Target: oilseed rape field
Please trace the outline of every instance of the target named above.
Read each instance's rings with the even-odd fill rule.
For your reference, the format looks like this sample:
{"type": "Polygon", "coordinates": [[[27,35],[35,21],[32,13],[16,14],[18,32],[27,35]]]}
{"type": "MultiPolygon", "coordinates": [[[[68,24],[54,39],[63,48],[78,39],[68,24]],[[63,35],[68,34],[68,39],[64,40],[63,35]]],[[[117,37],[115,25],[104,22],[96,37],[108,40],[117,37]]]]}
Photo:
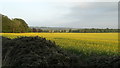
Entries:
{"type": "Polygon", "coordinates": [[[0,35],[5,36],[3,37],[11,38],[11,39],[23,36],[37,36],[45,38],[48,40],[50,40],[54,42],[59,46],[64,49],[68,50],[74,53],[79,53],[77,54],[81,53],[85,55],[97,54],[98,56],[98,54],[101,55],[119,55],[119,50],[118,43],[119,45],[118,38],[118,33],[0,33],[0,35]]]}

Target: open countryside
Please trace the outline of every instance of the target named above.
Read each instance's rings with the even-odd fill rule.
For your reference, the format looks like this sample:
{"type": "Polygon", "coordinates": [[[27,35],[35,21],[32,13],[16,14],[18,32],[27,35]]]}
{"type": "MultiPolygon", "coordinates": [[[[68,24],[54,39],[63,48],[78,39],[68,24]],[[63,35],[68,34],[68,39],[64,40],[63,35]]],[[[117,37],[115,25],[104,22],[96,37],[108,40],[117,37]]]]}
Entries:
{"type": "Polygon", "coordinates": [[[18,0],[18,2],[13,0],[14,1],[7,2],[9,1],[2,0],[0,6],[6,6],[0,9],[4,9],[3,8],[6,10],[1,10],[0,19],[0,23],[1,27],[0,34],[1,50],[0,52],[1,56],[0,63],[0,67],[5,68],[32,68],[37,67],[42,68],[46,67],[47,68],[60,68],[58,67],[65,68],[119,68],[120,63],[119,34],[120,30],[118,27],[118,2],[73,2],[73,0],[66,1],[64,0],[51,0],[53,1],[46,0],[42,1],[32,0],[29,3],[27,0],[22,2],[18,0]],[[9,5],[12,4],[14,5],[9,5]],[[10,9],[13,8],[15,9],[10,9]]]}

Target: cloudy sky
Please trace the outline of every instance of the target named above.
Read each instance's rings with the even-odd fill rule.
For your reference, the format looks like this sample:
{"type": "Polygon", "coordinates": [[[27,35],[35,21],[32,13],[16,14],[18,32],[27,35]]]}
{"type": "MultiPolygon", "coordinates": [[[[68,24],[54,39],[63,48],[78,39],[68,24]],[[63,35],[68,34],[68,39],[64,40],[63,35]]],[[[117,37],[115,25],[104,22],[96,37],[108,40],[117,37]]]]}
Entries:
{"type": "Polygon", "coordinates": [[[0,13],[6,15],[10,18],[21,18],[25,20],[28,24],[30,26],[39,26],[56,27],[65,27],[82,28],[118,28],[118,1],[120,0],[0,0],[0,13]]]}

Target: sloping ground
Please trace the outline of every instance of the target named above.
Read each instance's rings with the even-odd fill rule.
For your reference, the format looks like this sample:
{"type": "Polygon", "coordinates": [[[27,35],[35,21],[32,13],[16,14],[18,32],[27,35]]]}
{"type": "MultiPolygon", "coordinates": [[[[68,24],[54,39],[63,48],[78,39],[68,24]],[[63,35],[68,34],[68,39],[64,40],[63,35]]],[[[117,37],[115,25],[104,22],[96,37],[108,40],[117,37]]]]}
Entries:
{"type": "Polygon", "coordinates": [[[34,37],[22,37],[14,39],[11,39],[3,37],[2,40],[2,68],[20,68],[41,67],[41,68],[46,67],[59,68],[57,67],[66,68],[89,68],[87,67],[96,68],[117,68],[120,63],[120,57],[114,57],[98,56],[93,56],[92,58],[88,58],[87,60],[82,59],[80,55],[79,56],[75,54],[70,53],[70,52],[65,51],[59,47],[54,43],[50,41],[45,39],[46,38],[34,37]]]}

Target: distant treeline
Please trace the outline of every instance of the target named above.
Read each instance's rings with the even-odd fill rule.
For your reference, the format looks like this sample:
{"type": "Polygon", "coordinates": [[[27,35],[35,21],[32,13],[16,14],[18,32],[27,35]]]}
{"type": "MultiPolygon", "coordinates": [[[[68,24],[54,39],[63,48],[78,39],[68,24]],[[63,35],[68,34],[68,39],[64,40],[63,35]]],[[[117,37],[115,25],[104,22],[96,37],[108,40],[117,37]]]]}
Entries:
{"type": "Polygon", "coordinates": [[[30,29],[25,21],[21,19],[17,18],[11,19],[4,15],[2,15],[2,32],[5,33],[18,33],[29,32],[30,30],[30,29]]]}
{"type": "Polygon", "coordinates": [[[110,28],[102,29],[98,29],[94,28],[88,29],[71,29],[73,28],[65,29],[64,28],[60,29],[55,28],[53,29],[49,29],[45,30],[47,29],[36,28],[38,27],[34,28],[29,27],[27,23],[22,19],[17,18],[11,19],[4,15],[2,15],[2,32],[5,33],[21,33],[30,32],[34,32],[41,33],[39,32],[52,33],[108,33],[119,32],[119,30],[117,29],[108,29],[110,28]]]}
{"type": "Polygon", "coordinates": [[[32,28],[32,32],[41,32],[54,33],[115,33],[120,31],[117,29],[108,29],[110,28],[102,29],[97,29],[93,28],[89,29],[73,29],[59,30],[48,30],[40,29],[32,28]]]}

